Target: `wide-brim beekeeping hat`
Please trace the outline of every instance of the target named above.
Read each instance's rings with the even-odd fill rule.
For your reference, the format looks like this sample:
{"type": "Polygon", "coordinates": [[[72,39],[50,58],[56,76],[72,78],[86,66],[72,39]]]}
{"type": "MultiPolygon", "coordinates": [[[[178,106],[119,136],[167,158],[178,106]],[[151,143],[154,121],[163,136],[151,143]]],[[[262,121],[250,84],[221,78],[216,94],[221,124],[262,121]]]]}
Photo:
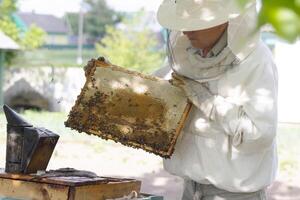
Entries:
{"type": "Polygon", "coordinates": [[[235,0],[164,0],[160,6],[158,10],[157,17],[160,24],[164,27],[171,30],[184,31],[190,31],[206,29],[223,24],[227,22],[231,19],[239,16],[242,10],[235,0]]]}

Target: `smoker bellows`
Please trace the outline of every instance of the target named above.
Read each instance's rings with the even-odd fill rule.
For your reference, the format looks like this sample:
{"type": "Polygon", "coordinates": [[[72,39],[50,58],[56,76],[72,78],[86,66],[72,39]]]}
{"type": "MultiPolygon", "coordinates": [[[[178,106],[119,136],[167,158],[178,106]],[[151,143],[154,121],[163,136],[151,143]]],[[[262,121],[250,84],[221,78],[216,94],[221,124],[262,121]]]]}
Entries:
{"type": "Polygon", "coordinates": [[[32,125],[24,120],[24,119],[8,106],[4,105],[3,109],[5,113],[7,121],[7,141],[6,158],[6,162],[5,171],[9,173],[23,173],[27,174],[31,173],[35,173],[39,170],[46,170],[49,161],[51,157],[53,151],[59,138],[59,136],[48,130],[43,128],[37,128],[32,125]]]}

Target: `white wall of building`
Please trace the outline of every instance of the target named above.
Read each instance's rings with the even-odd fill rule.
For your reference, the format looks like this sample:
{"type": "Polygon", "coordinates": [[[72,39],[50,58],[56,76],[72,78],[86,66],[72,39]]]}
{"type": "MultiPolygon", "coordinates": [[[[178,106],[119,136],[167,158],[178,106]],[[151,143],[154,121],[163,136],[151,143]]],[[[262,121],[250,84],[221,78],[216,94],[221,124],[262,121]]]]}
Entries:
{"type": "Polygon", "coordinates": [[[300,41],[296,42],[298,43],[293,44],[289,44],[282,42],[276,42],[274,51],[275,61],[277,65],[278,69],[279,79],[279,100],[278,104],[279,114],[279,122],[300,123],[300,41]]]}

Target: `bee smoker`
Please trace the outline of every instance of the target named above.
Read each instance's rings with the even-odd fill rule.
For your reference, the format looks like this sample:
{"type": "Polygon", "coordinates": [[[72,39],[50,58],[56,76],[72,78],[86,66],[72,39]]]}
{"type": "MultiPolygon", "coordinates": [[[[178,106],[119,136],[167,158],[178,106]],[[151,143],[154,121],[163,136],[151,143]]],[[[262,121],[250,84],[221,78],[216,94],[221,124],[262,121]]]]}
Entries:
{"type": "Polygon", "coordinates": [[[25,121],[23,118],[7,105],[4,105],[3,108],[7,121],[7,140],[6,157],[6,161],[5,172],[10,173],[17,173],[26,174],[35,173],[40,170],[46,170],[48,164],[57,142],[59,138],[58,135],[44,128],[38,128],[25,121]]]}

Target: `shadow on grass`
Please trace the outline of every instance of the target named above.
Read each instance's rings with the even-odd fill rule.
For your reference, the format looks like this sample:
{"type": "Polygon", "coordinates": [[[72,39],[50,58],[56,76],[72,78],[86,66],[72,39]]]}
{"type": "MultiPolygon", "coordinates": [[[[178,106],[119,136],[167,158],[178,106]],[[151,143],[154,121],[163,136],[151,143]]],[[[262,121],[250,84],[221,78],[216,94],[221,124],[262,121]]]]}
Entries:
{"type": "Polygon", "coordinates": [[[268,193],[269,200],[299,200],[300,198],[300,187],[296,186],[290,186],[285,183],[277,181],[268,189],[267,193],[268,193]]]}
{"type": "Polygon", "coordinates": [[[180,200],[183,190],[183,182],[181,178],[174,176],[170,175],[169,173],[162,169],[161,170],[145,174],[141,177],[137,177],[142,181],[142,185],[141,192],[146,193],[152,194],[159,195],[164,197],[164,200],[180,200]]]}
{"type": "MultiPolygon", "coordinates": [[[[170,175],[169,173],[162,169],[157,172],[148,173],[137,179],[142,180],[142,185],[141,192],[164,196],[164,200],[180,200],[183,189],[183,182],[181,178],[170,175]]],[[[275,181],[267,190],[268,200],[300,200],[300,186],[295,186],[289,185],[285,182],[275,181]]]]}

